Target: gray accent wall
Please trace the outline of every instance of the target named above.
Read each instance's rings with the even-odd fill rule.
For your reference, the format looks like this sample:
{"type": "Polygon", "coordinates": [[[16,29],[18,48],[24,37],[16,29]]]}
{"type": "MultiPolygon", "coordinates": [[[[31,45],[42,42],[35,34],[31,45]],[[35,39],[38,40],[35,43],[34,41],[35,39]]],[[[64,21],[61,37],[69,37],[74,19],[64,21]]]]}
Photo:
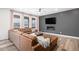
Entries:
{"type": "Polygon", "coordinates": [[[73,36],[79,36],[79,9],[77,8],[78,9],[68,10],[70,11],[65,11],[53,14],[42,16],[40,16],[39,23],[39,27],[40,31],[47,32],[57,33],[62,32],[62,34],[73,36]],[[50,25],[51,24],[47,24],[49,25],[45,24],[45,18],[50,18],[51,17],[56,17],[56,24],[52,24],[50,25]],[[47,26],[54,26],[55,28],[55,30],[51,29],[47,30],[47,26]]]}

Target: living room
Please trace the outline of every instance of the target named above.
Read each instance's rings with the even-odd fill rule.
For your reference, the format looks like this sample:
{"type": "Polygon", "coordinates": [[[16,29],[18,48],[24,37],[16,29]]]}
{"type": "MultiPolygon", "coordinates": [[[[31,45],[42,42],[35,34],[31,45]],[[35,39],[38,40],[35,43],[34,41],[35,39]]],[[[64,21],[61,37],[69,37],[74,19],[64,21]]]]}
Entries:
{"type": "Polygon", "coordinates": [[[0,51],[79,51],[79,45],[78,47],[79,41],[78,38],[79,40],[78,29],[79,31],[78,24],[79,20],[77,19],[79,19],[78,14],[79,16],[79,9],[77,8],[1,8],[0,11],[0,20],[1,18],[0,23],[1,24],[0,27],[1,27],[0,32],[0,51]]]}
{"type": "Polygon", "coordinates": [[[0,0],[0,58],[3,59],[52,59],[79,59],[79,27],[79,1],[77,0],[0,0]]]}

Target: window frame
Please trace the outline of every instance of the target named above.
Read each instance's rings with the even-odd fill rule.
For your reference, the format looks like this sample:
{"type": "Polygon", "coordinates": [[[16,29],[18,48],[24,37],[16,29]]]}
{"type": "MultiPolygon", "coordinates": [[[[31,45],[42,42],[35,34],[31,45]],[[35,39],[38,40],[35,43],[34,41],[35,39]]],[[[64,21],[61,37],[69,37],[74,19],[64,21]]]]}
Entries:
{"type": "Polygon", "coordinates": [[[20,19],[20,15],[15,15],[14,13],[13,17],[13,28],[16,29],[20,28],[21,24],[20,26],[20,19]],[[14,22],[15,24],[15,22],[17,23],[19,23],[19,27],[15,26],[14,22]],[[16,21],[15,19],[18,19],[19,21],[19,22],[17,22],[16,21]]]}
{"type": "Polygon", "coordinates": [[[32,28],[36,28],[36,18],[32,17],[32,28]],[[33,21],[34,19],[34,23],[35,25],[33,27],[33,21]]]}
{"type": "Polygon", "coordinates": [[[28,27],[29,29],[29,17],[28,16],[24,16],[23,19],[23,27],[28,27]],[[24,21],[25,19],[24,18],[26,17],[28,21],[28,26],[25,26],[24,21]]]}

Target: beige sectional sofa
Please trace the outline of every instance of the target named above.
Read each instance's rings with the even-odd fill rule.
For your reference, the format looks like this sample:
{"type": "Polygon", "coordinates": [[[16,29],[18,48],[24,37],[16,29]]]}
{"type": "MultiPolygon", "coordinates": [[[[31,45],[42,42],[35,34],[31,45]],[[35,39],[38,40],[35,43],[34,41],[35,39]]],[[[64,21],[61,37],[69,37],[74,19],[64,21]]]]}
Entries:
{"type": "Polygon", "coordinates": [[[45,34],[43,33],[42,37],[43,35],[46,39],[46,37],[50,38],[50,46],[46,48],[45,48],[39,44],[38,40],[37,42],[37,37],[30,34],[33,32],[29,29],[28,30],[22,29],[17,30],[13,29],[11,30],[9,30],[9,38],[14,44],[17,48],[18,50],[23,51],[49,51],[53,49],[57,44],[58,37],[50,35],[45,34]]]}
{"type": "Polygon", "coordinates": [[[25,51],[30,51],[35,49],[32,49],[33,46],[37,44],[37,42],[36,42],[34,37],[33,36],[29,36],[29,34],[26,33],[26,35],[28,35],[28,37],[22,34],[24,33],[22,32],[11,30],[9,30],[9,38],[14,44],[18,49],[18,50],[25,51]],[[28,38],[29,37],[31,38],[28,38]]]}

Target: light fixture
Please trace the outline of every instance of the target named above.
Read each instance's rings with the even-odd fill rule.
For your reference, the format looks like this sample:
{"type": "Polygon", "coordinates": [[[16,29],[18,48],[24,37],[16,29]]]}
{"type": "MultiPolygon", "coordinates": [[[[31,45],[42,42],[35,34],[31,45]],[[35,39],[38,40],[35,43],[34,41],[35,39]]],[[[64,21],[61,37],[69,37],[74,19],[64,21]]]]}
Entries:
{"type": "Polygon", "coordinates": [[[39,12],[41,12],[41,8],[39,8],[39,12]]]}

